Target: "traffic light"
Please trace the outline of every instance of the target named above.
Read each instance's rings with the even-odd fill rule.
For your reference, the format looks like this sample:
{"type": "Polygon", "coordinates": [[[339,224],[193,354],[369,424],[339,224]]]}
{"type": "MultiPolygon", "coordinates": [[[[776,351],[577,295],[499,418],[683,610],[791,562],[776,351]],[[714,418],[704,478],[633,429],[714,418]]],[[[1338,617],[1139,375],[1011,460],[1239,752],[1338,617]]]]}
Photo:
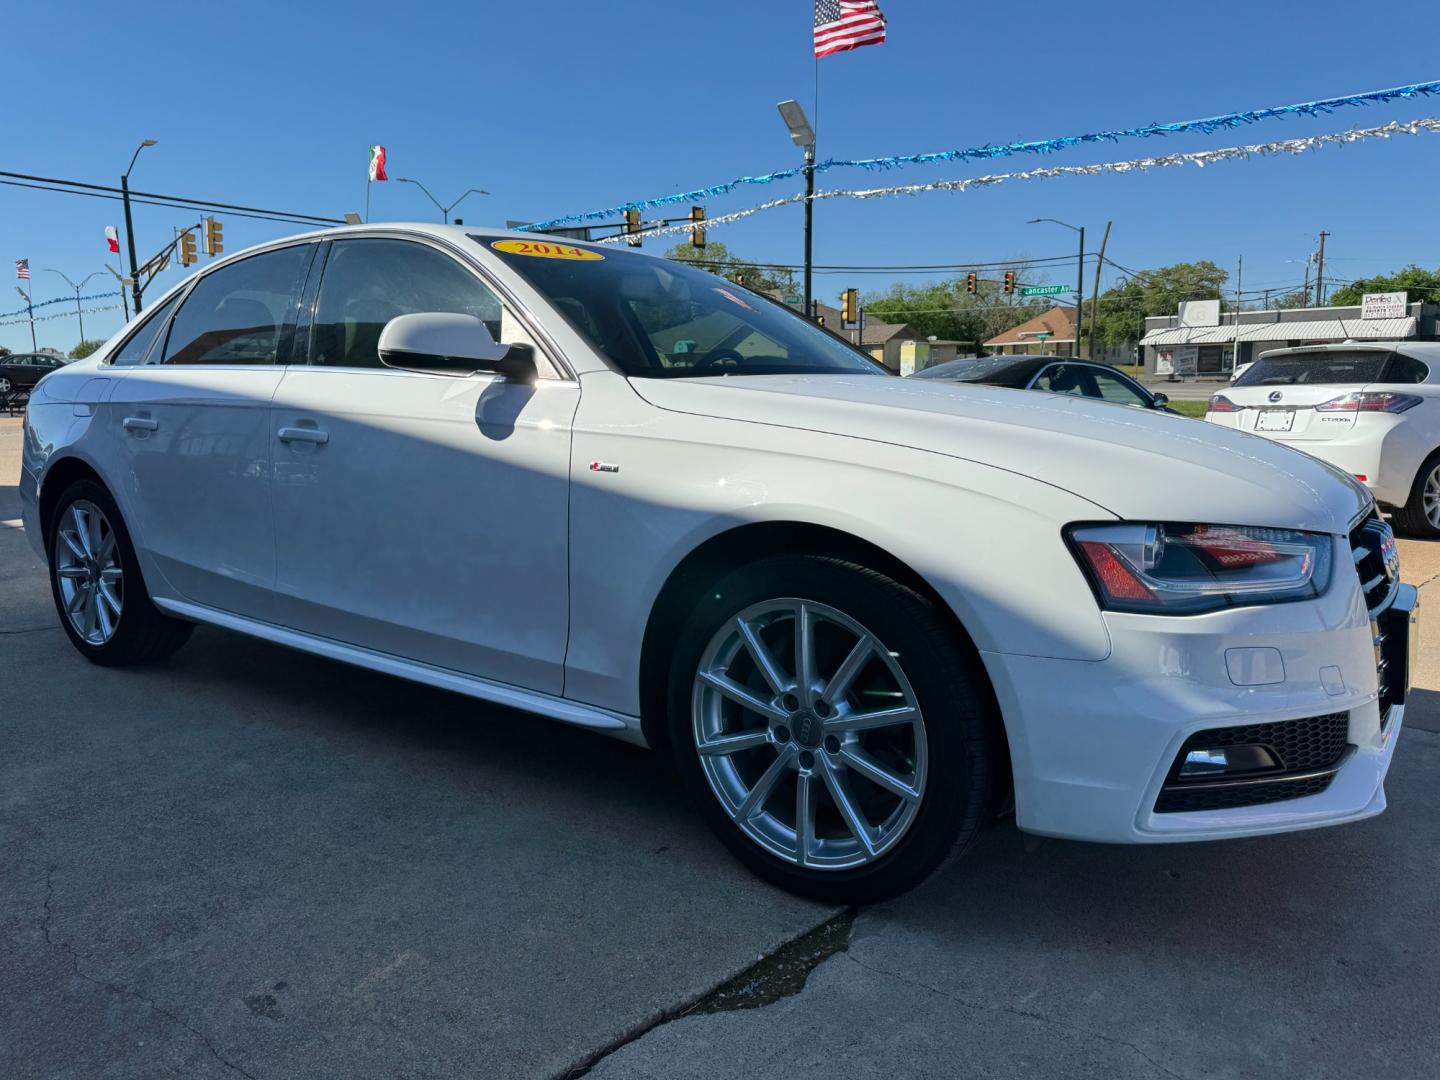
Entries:
{"type": "Polygon", "coordinates": [[[212,216],[205,219],[204,224],[205,253],[209,256],[220,255],[223,251],[223,227],[221,222],[212,216]]]}
{"type": "Polygon", "coordinates": [[[857,322],[858,316],[858,290],[854,288],[845,289],[842,295],[842,323],[849,324],[857,322]]]}
{"type": "Polygon", "coordinates": [[[642,245],[642,240],[638,235],[642,227],[640,210],[635,208],[625,210],[625,217],[624,232],[627,236],[627,245],[638,247],[642,245]]]}
{"type": "Polygon", "coordinates": [[[1011,270],[1007,270],[1004,274],[1004,292],[1007,294],[1013,294],[1015,287],[1015,272],[1011,270]]]}
{"type": "Polygon", "coordinates": [[[198,260],[196,248],[196,241],[193,231],[188,229],[180,234],[179,251],[179,261],[184,268],[195,264],[198,260]]]}
{"type": "Polygon", "coordinates": [[[978,281],[976,272],[971,272],[967,274],[966,283],[966,292],[974,295],[977,291],[977,283],[978,281]]]}
{"type": "Polygon", "coordinates": [[[693,224],[691,231],[691,245],[697,249],[704,249],[706,245],[706,231],[703,225],[705,218],[705,211],[703,207],[695,206],[690,210],[690,219],[693,224]]]}

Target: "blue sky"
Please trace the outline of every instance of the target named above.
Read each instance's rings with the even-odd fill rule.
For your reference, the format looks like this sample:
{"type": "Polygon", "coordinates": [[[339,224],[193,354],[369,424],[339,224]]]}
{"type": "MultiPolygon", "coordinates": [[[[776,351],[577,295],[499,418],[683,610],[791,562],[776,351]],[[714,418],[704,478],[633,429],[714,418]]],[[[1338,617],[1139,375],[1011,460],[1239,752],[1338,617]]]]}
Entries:
{"type": "MultiPolygon", "coordinates": [[[[812,101],[811,0],[734,0],[712,4],[531,0],[527,3],[136,3],[12,4],[6,15],[8,103],[0,169],[114,185],[141,137],[157,138],[131,175],[136,188],[335,216],[364,206],[367,144],[387,144],[391,176],[414,175],[446,202],[471,185],[492,191],[457,210],[471,224],[542,219],[784,167],[797,157],[774,108],[783,97],[812,101]]],[[[1370,16],[1350,2],[1100,3],[1089,7],[881,0],[891,26],[889,43],[821,60],[820,157],[870,157],[1041,138],[1315,99],[1440,77],[1433,43],[1395,10],[1370,16]]],[[[1440,137],[1425,135],[1199,169],[1015,183],[968,193],[818,205],[815,261],[824,264],[946,264],[1073,252],[1072,232],[1024,222],[1040,215],[1086,225],[1094,238],[1113,219],[1110,257],[1133,268],[1208,257],[1229,268],[1244,254],[1246,288],[1298,286],[1319,230],[1328,229],[1327,268],[1346,279],[1407,264],[1440,265],[1440,219],[1433,211],[1440,137]]],[[[122,225],[119,204],[0,186],[0,272],[13,283],[12,259],[29,257],[37,302],[66,293],[52,266],[76,280],[105,263],[104,225],[122,225]]],[[[1047,163],[1079,164],[1311,134],[1440,114],[1440,98],[1260,124],[1237,132],[1152,139],[1066,152],[1047,163]]],[[[747,258],[797,263],[801,255],[800,208],[787,208],[711,232],[747,258]]],[[[435,211],[416,188],[392,182],[374,187],[371,220],[433,220],[435,211]]],[[[135,224],[142,259],[197,215],[140,206],[135,224]]],[[[1000,163],[926,166],[885,174],[886,182],[914,182],[1027,168],[1031,158],[1000,163]]],[[[228,250],[299,230],[230,216],[224,220],[228,250]]],[[[789,192],[778,184],[708,201],[712,216],[789,192]]],[[[817,295],[883,286],[884,276],[818,276],[817,295]]],[[[73,317],[39,324],[40,344],[69,348],[79,336],[73,317]]],[[[120,326],[119,310],[86,317],[88,336],[104,336],[120,326]]],[[[0,344],[29,349],[29,326],[0,326],[0,344]]],[[[874,183],[871,174],[835,172],[822,185],[874,183]]],[[[0,295],[0,313],[22,304],[11,288],[0,295]]],[[[180,278],[173,269],[151,291],[180,278]]]]}

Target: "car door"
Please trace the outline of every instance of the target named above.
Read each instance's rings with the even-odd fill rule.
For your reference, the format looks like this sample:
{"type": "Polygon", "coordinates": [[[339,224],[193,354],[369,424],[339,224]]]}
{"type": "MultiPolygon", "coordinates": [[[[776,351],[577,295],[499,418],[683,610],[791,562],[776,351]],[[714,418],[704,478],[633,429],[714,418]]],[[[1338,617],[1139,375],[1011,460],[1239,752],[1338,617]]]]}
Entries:
{"type": "Polygon", "coordinates": [[[269,494],[271,466],[269,404],[283,373],[299,297],[315,245],[301,244],[274,249],[223,265],[200,278],[182,299],[145,363],[125,368],[105,411],[124,462],[117,479],[124,489],[122,501],[140,544],[177,595],[192,602],[257,618],[270,618],[276,566],[269,494]]]}
{"type": "Polygon", "coordinates": [[[568,481],[571,429],[580,391],[471,266],[421,239],[374,237],[335,240],[327,250],[306,341],[310,363],[288,368],[272,407],[273,501],[284,624],[354,645],[549,693],[561,693],[568,622],[568,481]],[[484,319],[496,341],[534,345],[542,376],[531,387],[488,373],[463,376],[383,367],[376,351],[381,330],[395,316],[427,311],[468,313],[484,319]]]}

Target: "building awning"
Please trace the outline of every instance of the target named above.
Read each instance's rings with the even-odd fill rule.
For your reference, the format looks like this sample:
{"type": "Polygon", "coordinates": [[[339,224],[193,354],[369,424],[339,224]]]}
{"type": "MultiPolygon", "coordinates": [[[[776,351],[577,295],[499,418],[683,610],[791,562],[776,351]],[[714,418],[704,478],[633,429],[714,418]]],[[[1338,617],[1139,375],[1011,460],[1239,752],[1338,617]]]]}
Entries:
{"type": "MultiPolygon", "coordinates": [[[[1413,316],[1390,319],[1338,319],[1240,324],[1239,339],[1243,342],[1323,341],[1366,340],[1396,340],[1414,337],[1418,320],[1413,316]]],[[[1139,344],[1153,346],[1228,344],[1236,340],[1235,326],[1224,326],[1148,331],[1139,344]]]]}

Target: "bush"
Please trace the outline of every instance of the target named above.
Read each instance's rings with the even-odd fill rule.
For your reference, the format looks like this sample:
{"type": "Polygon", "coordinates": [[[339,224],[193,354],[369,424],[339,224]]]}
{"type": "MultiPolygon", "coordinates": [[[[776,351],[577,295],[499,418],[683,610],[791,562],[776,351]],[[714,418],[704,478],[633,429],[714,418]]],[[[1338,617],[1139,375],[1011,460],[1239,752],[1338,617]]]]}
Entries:
{"type": "Polygon", "coordinates": [[[82,340],[69,352],[69,358],[73,360],[78,360],[86,358],[93,353],[105,343],[103,341],[95,340],[82,340]]]}

